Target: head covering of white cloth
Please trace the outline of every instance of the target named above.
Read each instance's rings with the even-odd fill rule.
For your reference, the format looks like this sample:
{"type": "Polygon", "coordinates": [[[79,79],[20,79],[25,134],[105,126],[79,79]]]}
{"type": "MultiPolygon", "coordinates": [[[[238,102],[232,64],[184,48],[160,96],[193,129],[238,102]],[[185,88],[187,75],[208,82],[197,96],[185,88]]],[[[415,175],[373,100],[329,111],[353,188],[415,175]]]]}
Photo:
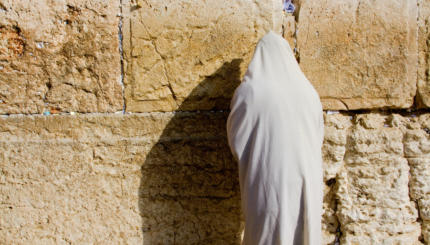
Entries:
{"type": "Polygon", "coordinates": [[[239,175],[243,214],[245,219],[245,229],[243,243],[247,245],[256,244],[301,244],[321,245],[321,223],[323,192],[322,159],[321,149],[324,135],[324,123],[322,107],[318,93],[302,72],[287,41],[273,31],[269,31],[258,43],[242,82],[235,91],[230,106],[231,111],[227,121],[228,142],[233,155],[239,164],[239,175]]]}

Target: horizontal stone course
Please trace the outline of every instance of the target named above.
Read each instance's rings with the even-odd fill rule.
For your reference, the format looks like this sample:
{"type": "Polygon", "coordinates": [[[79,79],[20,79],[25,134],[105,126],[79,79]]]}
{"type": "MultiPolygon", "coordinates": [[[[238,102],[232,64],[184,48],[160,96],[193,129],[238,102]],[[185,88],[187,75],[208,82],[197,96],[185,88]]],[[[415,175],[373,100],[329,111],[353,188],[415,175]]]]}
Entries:
{"type": "MultiPolygon", "coordinates": [[[[240,194],[236,164],[228,148],[225,127],[228,112],[156,112],[118,115],[110,114],[0,117],[0,193],[1,199],[0,240],[10,243],[26,243],[30,241],[45,243],[98,243],[113,242],[130,244],[174,242],[192,244],[210,243],[239,244],[243,223],[240,208],[240,194]]],[[[428,171],[429,113],[394,114],[374,113],[353,114],[343,113],[325,113],[325,137],[323,147],[324,173],[324,210],[322,226],[324,244],[331,244],[337,239],[346,244],[354,244],[360,241],[367,243],[396,242],[403,244],[419,244],[429,239],[428,230],[430,203],[427,199],[430,183],[428,171]]]]}

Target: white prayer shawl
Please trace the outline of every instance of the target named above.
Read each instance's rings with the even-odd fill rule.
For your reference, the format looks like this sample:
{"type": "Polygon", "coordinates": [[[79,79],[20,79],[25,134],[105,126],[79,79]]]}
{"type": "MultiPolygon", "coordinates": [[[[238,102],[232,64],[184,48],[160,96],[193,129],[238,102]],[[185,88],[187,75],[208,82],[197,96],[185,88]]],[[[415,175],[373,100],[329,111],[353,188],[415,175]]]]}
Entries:
{"type": "Polygon", "coordinates": [[[228,142],[233,155],[238,162],[242,208],[245,220],[244,245],[259,244],[288,244],[321,245],[321,223],[323,191],[322,157],[321,150],[324,133],[324,124],[322,106],[317,92],[302,72],[287,41],[273,31],[269,31],[258,43],[242,82],[235,91],[230,106],[231,111],[227,121],[228,142]]]}

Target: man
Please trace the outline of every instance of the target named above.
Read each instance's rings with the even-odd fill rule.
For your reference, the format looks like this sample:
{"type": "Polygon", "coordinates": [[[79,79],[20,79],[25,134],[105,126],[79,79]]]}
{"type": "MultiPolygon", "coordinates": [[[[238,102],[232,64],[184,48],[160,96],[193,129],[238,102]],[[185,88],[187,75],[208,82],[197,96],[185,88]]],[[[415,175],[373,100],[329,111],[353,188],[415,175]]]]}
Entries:
{"type": "Polygon", "coordinates": [[[278,244],[286,245],[292,244],[321,245],[321,223],[323,192],[322,159],[321,150],[324,133],[324,126],[322,106],[317,92],[302,72],[287,41],[273,31],[269,31],[258,43],[241,85],[235,91],[230,106],[231,111],[227,123],[228,144],[239,165],[239,177],[243,211],[245,218],[245,230],[243,244],[247,245],[278,244]]]}

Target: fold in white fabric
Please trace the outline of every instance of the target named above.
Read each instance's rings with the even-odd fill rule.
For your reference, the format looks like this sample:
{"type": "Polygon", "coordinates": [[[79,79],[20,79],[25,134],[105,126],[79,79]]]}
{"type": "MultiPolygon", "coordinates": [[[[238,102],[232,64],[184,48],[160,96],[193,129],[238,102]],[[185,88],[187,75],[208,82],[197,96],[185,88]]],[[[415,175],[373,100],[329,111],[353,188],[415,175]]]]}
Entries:
{"type": "Polygon", "coordinates": [[[322,157],[321,150],[324,133],[323,109],[317,92],[301,70],[287,41],[273,31],[269,31],[259,41],[242,82],[235,90],[230,106],[231,110],[227,122],[228,143],[234,157],[238,163],[242,208],[245,220],[245,228],[243,241],[244,245],[280,244],[321,245],[321,224],[323,193],[322,157]]]}

